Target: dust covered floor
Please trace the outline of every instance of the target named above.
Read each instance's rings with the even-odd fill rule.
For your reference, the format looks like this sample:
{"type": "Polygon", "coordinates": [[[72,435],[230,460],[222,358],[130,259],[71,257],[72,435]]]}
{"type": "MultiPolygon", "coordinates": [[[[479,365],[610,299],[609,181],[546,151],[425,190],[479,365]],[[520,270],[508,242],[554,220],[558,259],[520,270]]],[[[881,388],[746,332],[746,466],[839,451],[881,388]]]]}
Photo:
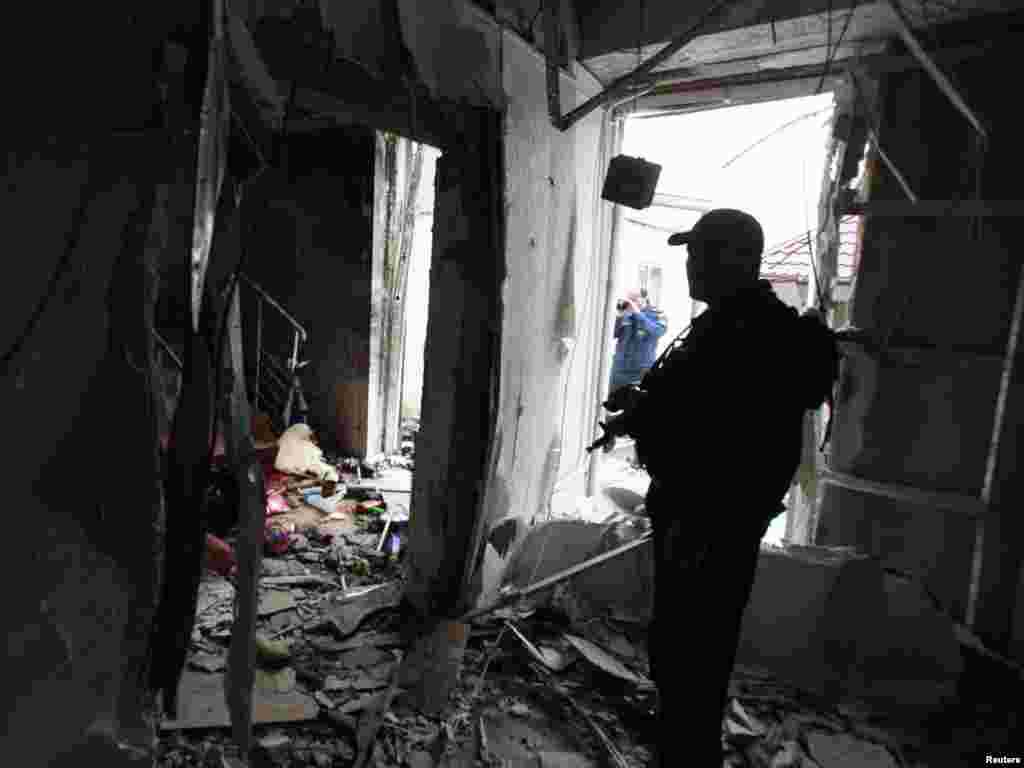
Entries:
{"type": "MultiPolygon", "coordinates": [[[[434,717],[412,710],[400,696],[388,707],[384,698],[409,652],[410,632],[400,602],[403,579],[401,555],[386,555],[371,505],[345,504],[325,515],[285,488],[291,507],[282,519],[295,527],[287,553],[264,557],[260,587],[254,720],[257,746],[243,763],[231,736],[223,692],[234,591],[228,580],[208,574],[202,584],[191,651],[182,685],[180,718],[162,723],[156,765],[237,768],[241,766],[345,768],[357,764],[361,736],[367,746],[367,764],[384,768],[446,766],[645,766],[652,757],[656,696],[648,674],[645,626],[596,616],[570,621],[565,597],[498,610],[474,620],[461,661],[461,673],[445,709],[434,717]]],[[[828,702],[753,668],[736,669],[721,727],[727,766],[762,768],[911,768],[984,764],[984,754],[1016,756],[1022,686],[1005,668],[972,656],[960,703],[925,721],[911,713],[883,715],[855,702],[828,702]]],[[[400,490],[408,489],[408,478],[385,472],[371,482],[400,490]]],[[[677,737],[687,739],[687,723],[682,722],[677,737]]],[[[387,498],[389,508],[402,500],[387,498]]]]}
{"type": "MultiPolygon", "coordinates": [[[[644,766],[651,757],[655,695],[647,677],[646,638],[640,626],[596,618],[574,627],[550,609],[498,611],[475,624],[463,656],[462,673],[445,712],[429,718],[397,703],[386,711],[374,738],[369,766],[644,766]]],[[[248,764],[262,766],[352,766],[357,757],[357,736],[406,652],[395,588],[398,584],[391,561],[376,566],[367,578],[383,585],[341,603],[334,600],[341,588],[319,583],[288,589],[283,597],[262,598],[288,608],[261,616],[261,634],[288,639],[284,655],[262,654],[257,683],[255,732],[258,744],[248,764]],[[349,616],[337,606],[362,606],[349,616]]],[[[968,728],[977,740],[996,721],[976,722],[959,712],[960,734],[949,731],[951,744],[937,743],[936,726],[879,716],[854,704],[832,705],[754,669],[736,669],[722,732],[728,766],[841,768],[847,766],[927,766],[966,765],[968,728]]],[[[161,737],[158,766],[240,766],[238,751],[231,740],[224,710],[215,724],[165,728],[161,737]]],[[[208,581],[208,597],[189,672],[218,682],[198,689],[215,700],[220,693],[225,626],[220,602],[230,597],[208,581]]],[[[290,556],[280,559],[294,575],[311,565],[290,556]]],[[[994,746],[1008,734],[988,731],[994,746]]],[[[680,723],[679,738],[686,739],[686,723],[680,723]]]]}

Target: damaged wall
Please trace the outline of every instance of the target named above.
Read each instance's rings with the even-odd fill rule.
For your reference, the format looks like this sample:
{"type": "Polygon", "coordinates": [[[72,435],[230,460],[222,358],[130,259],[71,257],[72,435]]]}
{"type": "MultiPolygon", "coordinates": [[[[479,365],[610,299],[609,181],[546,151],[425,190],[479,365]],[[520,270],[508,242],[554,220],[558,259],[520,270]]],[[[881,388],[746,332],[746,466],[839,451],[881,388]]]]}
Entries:
{"type": "MultiPolygon", "coordinates": [[[[557,482],[583,493],[585,446],[593,438],[595,405],[601,394],[596,355],[603,355],[605,288],[608,276],[607,251],[596,241],[605,203],[598,201],[605,121],[601,112],[592,115],[564,134],[553,128],[548,117],[544,60],[514,35],[505,32],[502,55],[508,102],[505,139],[508,278],[502,296],[506,308],[502,337],[501,401],[483,524],[514,528],[511,538],[502,536],[497,548],[485,547],[478,585],[486,592],[499,581],[508,547],[532,525],[548,518],[548,502],[557,482]],[[562,337],[571,339],[571,350],[561,343],[562,337]]],[[[581,71],[576,78],[562,77],[563,113],[595,93],[595,84],[581,71]]]]}
{"type": "Polygon", "coordinates": [[[156,247],[148,238],[159,168],[153,157],[176,157],[174,148],[139,133],[134,136],[14,139],[10,142],[3,204],[5,237],[21,251],[17,290],[8,291],[4,321],[3,419],[12,441],[4,462],[11,482],[5,499],[16,519],[18,545],[9,547],[0,566],[10,590],[5,610],[8,643],[4,673],[5,750],[20,765],[63,765],[65,760],[80,762],[83,755],[70,756],[70,749],[81,744],[87,727],[120,720],[125,729],[141,729],[142,700],[136,685],[143,672],[156,596],[162,509],[154,407],[151,333],[156,292],[156,247]]]}
{"type": "MultiPolygon", "coordinates": [[[[868,216],[853,306],[853,324],[871,332],[885,343],[853,350],[844,363],[833,442],[833,469],[866,480],[965,497],[968,503],[911,503],[828,483],[823,498],[818,536],[820,543],[852,544],[883,557],[887,565],[909,571],[924,579],[947,609],[962,619],[967,608],[977,504],[969,502],[982,494],[996,398],[1024,243],[1017,218],[983,218],[979,238],[972,235],[970,218],[881,215],[868,216]]],[[[920,199],[940,201],[973,198],[974,130],[923,71],[890,73],[882,82],[881,142],[920,199]]],[[[1012,108],[990,84],[1012,61],[1012,44],[996,30],[1020,30],[1020,18],[985,20],[938,31],[936,43],[951,46],[978,39],[1002,39],[987,55],[957,64],[954,75],[961,89],[992,131],[984,164],[982,198],[998,200],[1016,198],[1021,169],[1012,108]]],[[[872,158],[870,201],[904,201],[904,192],[876,158],[872,158]]],[[[995,560],[1020,563],[1020,530],[1004,526],[995,560]]],[[[1004,476],[1002,504],[1019,505],[1021,486],[1004,476]]],[[[1001,599],[1004,642],[1008,620],[1005,595],[1001,599]]],[[[1007,578],[1012,593],[1018,571],[1010,563],[1007,578]]],[[[1020,398],[1019,384],[1011,394],[1011,403],[1020,398]]]]}
{"type": "MultiPolygon", "coordinates": [[[[310,362],[299,374],[310,409],[310,425],[320,434],[323,445],[348,454],[362,455],[366,452],[369,357],[374,133],[368,129],[350,128],[289,137],[285,168],[266,171],[248,190],[243,215],[248,230],[245,271],[303,325],[309,336],[299,358],[310,362]]],[[[291,329],[271,309],[264,307],[265,348],[280,356],[290,351],[291,329]]],[[[247,334],[246,362],[254,361],[255,321],[252,292],[246,292],[245,323],[247,334]]]]}

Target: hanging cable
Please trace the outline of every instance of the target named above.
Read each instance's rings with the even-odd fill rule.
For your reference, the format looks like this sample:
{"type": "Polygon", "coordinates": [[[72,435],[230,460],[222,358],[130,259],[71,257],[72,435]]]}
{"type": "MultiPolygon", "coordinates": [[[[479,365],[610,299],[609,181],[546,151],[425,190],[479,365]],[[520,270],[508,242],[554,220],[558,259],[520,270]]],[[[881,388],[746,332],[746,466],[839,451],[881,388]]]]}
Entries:
{"type": "Polygon", "coordinates": [[[819,94],[829,74],[848,29],[857,7],[857,0],[855,0],[848,12],[847,16],[834,48],[831,45],[831,0],[830,1],[829,11],[830,17],[828,31],[829,44],[826,49],[826,58],[824,70],[814,94],[819,94]]]}
{"type": "MultiPolygon", "coordinates": [[[[832,44],[832,13],[833,9],[832,0],[828,0],[826,14],[826,43],[825,72],[829,68],[832,44]]],[[[822,79],[819,85],[819,91],[824,79],[824,73],[822,79]]]]}

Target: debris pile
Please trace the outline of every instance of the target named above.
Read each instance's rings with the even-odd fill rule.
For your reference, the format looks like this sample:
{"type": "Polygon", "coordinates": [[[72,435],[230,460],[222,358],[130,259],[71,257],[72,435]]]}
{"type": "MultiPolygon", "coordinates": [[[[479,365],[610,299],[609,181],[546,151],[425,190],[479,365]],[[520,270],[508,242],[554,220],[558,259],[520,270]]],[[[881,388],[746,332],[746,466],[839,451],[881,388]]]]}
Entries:
{"type": "MultiPolygon", "coordinates": [[[[310,539],[310,550],[320,550],[322,563],[303,562],[293,553],[264,560],[257,646],[259,663],[254,710],[258,745],[251,766],[353,766],[364,751],[371,765],[386,767],[535,765],[546,766],[645,766],[652,756],[655,691],[649,677],[644,625],[595,616],[575,625],[551,608],[499,608],[474,620],[461,659],[463,669],[444,709],[432,716],[417,709],[397,686],[402,663],[411,652],[402,633],[401,584],[370,545],[373,535],[353,532],[329,540],[310,539]],[[370,573],[362,578],[354,572],[358,558],[364,558],[370,573]],[[355,581],[376,583],[356,588],[355,581]]],[[[763,768],[837,768],[848,765],[912,768],[928,764],[915,759],[915,734],[896,731],[852,705],[834,706],[752,669],[737,669],[722,726],[727,765],[763,768]]],[[[223,578],[204,580],[184,699],[187,711],[207,714],[186,724],[165,724],[158,766],[240,765],[229,731],[222,689],[233,589],[223,578]]]]}
{"type": "MultiPolygon", "coordinates": [[[[412,631],[402,603],[404,534],[407,526],[409,476],[386,460],[340,468],[338,481],[267,471],[267,536],[260,581],[253,718],[257,747],[244,761],[232,741],[224,695],[234,599],[230,537],[211,536],[187,668],[182,683],[180,720],[164,722],[156,764],[166,768],[186,766],[288,766],[413,768],[514,765],[640,767],[649,763],[657,736],[655,722],[656,693],[648,671],[646,623],[621,612],[596,611],[576,598],[580,581],[562,583],[530,602],[525,588],[545,579],[536,563],[529,566],[517,600],[450,623],[432,652],[412,631]],[[428,673],[420,662],[431,654],[444,665],[456,659],[461,671],[452,682],[417,686],[428,673]]],[[[749,768],[841,768],[845,766],[916,768],[934,764],[926,748],[932,736],[921,726],[881,717],[863,705],[831,701],[782,682],[763,669],[736,669],[721,727],[726,766],[749,768]]],[[[612,548],[635,540],[644,530],[606,525],[612,548]]],[[[960,714],[976,735],[984,726],[960,714]]],[[[576,529],[562,521],[569,540],[576,529]]],[[[939,725],[948,733],[957,727],[952,722],[939,725]]],[[[1007,734],[1018,725],[1007,718],[1007,734]]]]}

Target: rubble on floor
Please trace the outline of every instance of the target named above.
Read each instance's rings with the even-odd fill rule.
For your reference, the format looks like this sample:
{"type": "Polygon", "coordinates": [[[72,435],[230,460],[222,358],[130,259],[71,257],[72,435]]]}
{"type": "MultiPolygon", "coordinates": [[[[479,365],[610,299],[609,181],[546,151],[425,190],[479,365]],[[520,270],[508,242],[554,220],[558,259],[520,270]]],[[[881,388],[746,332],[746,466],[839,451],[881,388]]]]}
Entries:
{"type": "MultiPolygon", "coordinates": [[[[399,697],[382,716],[372,749],[373,765],[392,768],[403,766],[545,765],[556,766],[644,766],[652,756],[654,695],[647,672],[645,632],[637,625],[599,619],[574,627],[556,613],[503,609],[476,622],[462,655],[463,671],[444,711],[433,717],[424,716],[399,697]]],[[[294,640],[288,669],[294,670],[294,690],[313,702],[302,710],[278,705],[276,722],[268,722],[270,693],[257,698],[256,712],[259,764],[278,766],[353,766],[368,709],[382,703],[392,673],[404,656],[395,616],[383,613],[369,619],[347,640],[304,632],[294,640]],[[286,722],[299,715],[306,721],[286,722]]],[[[763,768],[841,768],[848,766],[925,767],[906,732],[890,731],[869,713],[851,705],[832,705],[754,669],[738,668],[730,689],[731,699],[721,727],[727,765],[763,768]]],[[[223,714],[205,730],[167,730],[162,743],[161,766],[203,765],[209,754],[235,756],[223,714]]]]}
{"type": "MultiPolygon", "coordinates": [[[[165,723],[158,762],[160,767],[241,765],[338,767],[356,765],[361,735],[373,765],[389,768],[408,766],[645,766],[652,755],[655,696],[649,675],[644,624],[598,616],[574,624],[556,604],[498,609],[474,621],[460,651],[462,671],[441,712],[427,717],[400,694],[392,702],[390,686],[409,651],[401,634],[403,619],[396,607],[401,577],[392,559],[373,554],[376,537],[353,530],[327,540],[310,535],[310,550],[321,558],[318,563],[299,561],[295,553],[264,559],[264,564],[286,563],[261,580],[261,600],[280,609],[261,617],[258,645],[260,664],[254,708],[257,747],[250,762],[243,763],[231,740],[223,697],[224,660],[234,589],[220,577],[203,581],[193,652],[183,691],[183,722],[165,723]],[[356,575],[354,562],[367,562],[367,576],[356,575]]],[[[842,768],[847,765],[910,768],[943,764],[924,759],[928,733],[881,719],[860,705],[831,703],[753,668],[738,667],[722,726],[727,765],[763,768],[842,768]]]]}
{"type": "MultiPolygon", "coordinates": [[[[612,581],[633,581],[627,593],[651,591],[641,546],[631,562],[606,563],[533,599],[487,612],[469,624],[448,621],[430,641],[408,646],[408,622],[399,605],[403,578],[400,544],[393,555],[383,551],[389,523],[399,531],[407,518],[395,498],[412,487],[406,471],[380,460],[329,488],[321,481],[271,473],[266,488],[287,502],[288,512],[267,509],[287,547],[269,537],[261,569],[254,724],[257,747],[243,762],[231,738],[224,692],[235,589],[222,574],[208,573],[201,586],[188,666],[183,680],[181,720],[164,723],[156,764],[162,768],[190,766],[289,766],[413,768],[517,765],[637,768],[648,764],[652,754],[656,694],[648,669],[645,610],[623,610],[609,594],[612,581]],[[439,678],[414,700],[407,659],[428,660],[414,667],[439,678]],[[319,487],[321,500],[341,496],[329,511],[307,504],[311,487],[319,487]],[[462,668],[450,691],[443,683],[445,664],[462,668]]],[[[737,666],[721,726],[727,766],[763,768],[925,767],[962,764],[979,737],[992,749],[1008,743],[1018,729],[1017,704],[983,710],[973,699],[928,718],[875,711],[862,700],[822,696],[765,667],[737,666]]],[[[507,574],[510,584],[533,584],[546,575],[642,535],[647,527],[616,514],[599,532],[575,521],[555,521],[544,558],[530,556],[531,531],[507,574]]],[[[782,558],[775,552],[768,565],[784,583],[790,572],[825,572],[860,583],[853,570],[844,575],[826,563],[782,558]]],[[[875,582],[877,598],[915,606],[906,585],[875,582]]],[[[210,564],[224,566],[231,537],[218,542],[210,564]]],[[[1002,701],[1011,702],[1020,689],[1008,685],[1002,701]]],[[[993,686],[981,685],[974,694],[980,702],[993,686]]],[[[837,595],[834,584],[821,595],[837,595]]]]}

